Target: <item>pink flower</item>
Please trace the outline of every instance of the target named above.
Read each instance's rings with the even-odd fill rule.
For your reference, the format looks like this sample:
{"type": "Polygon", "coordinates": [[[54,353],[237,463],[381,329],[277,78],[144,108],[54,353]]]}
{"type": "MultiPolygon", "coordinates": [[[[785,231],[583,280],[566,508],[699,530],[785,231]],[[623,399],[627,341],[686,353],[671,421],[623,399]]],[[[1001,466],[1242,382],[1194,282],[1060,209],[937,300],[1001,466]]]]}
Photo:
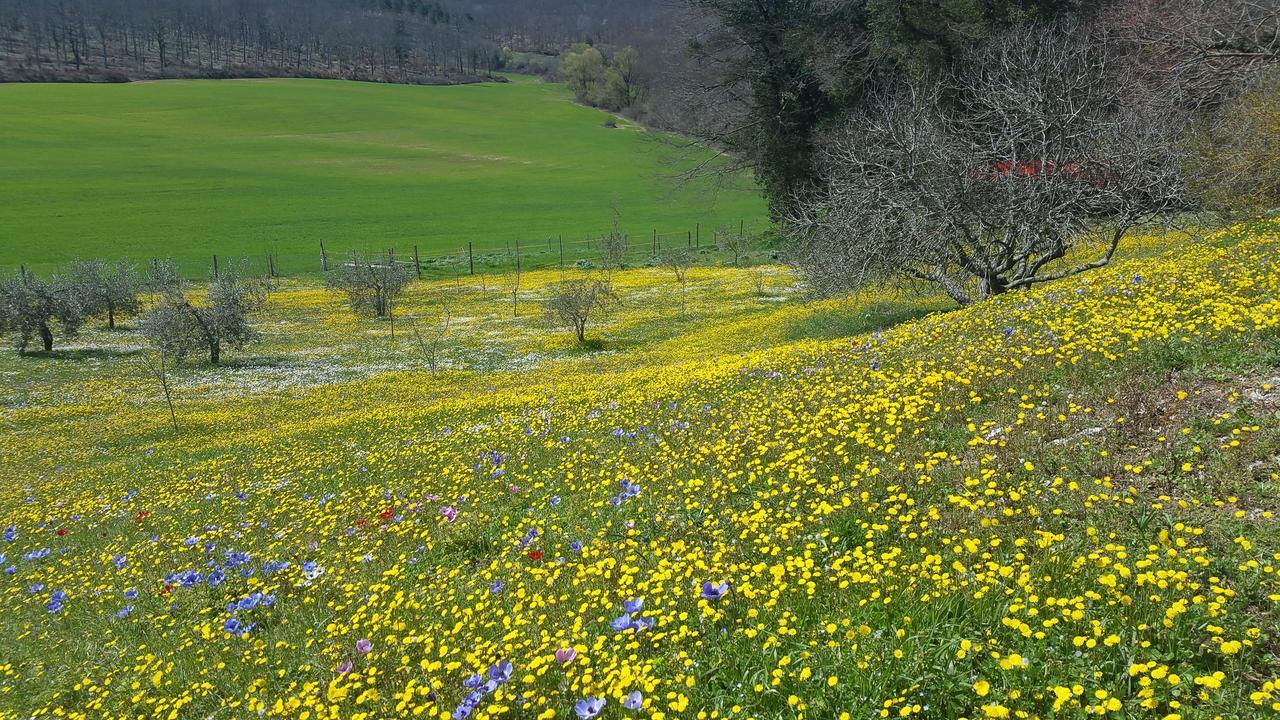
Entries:
{"type": "Polygon", "coordinates": [[[453,522],[457,515],[457,510],[451,506],[445,506],[440,508],[439,514],[448,522],[453,522]]]}
{"type": "Polygon", "coordinates": [[[573,661],[577,656],[577,651],[572,648],[561,648],[556,650],[555,655],[555,660],[562,665],[566,665],[573,661]]]}
{"type": "Polygon", "coordinates": [[[355,648],[361,655],[369,653],[372,649],[372,642],[366,638],[362,638],[355,643],[355,648]]]}

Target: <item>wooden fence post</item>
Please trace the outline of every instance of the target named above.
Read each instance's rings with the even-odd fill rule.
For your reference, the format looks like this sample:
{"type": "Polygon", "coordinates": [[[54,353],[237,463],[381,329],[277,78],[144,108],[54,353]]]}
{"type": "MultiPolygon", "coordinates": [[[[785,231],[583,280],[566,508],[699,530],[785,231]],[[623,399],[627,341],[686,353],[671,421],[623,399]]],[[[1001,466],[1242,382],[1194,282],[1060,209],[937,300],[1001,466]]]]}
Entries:
{"type": "Polygon", "coordinates": [[[269,277],[274,278],[276,277],[276,273],[272,254],[267,254],[268,263],[269,277]]]}
{"type": "Polygon", "coordinates": [[[469,270],[469,274],[474,275],[474,263],[472,243],[470,240],[467,247],[468,252],[469,270]]]}
{"type": "Polygon", "coordinates": [[[563,237],[561,234],[559,237],[559,244],[560,266],[561,270],[565,269],[564,268],[564,254],[563,237]]]}
{"type": "Polygon", "coordinates": [[[320,241],[320,253],[323,273],[328,271],[327,256],[324,245],[323,241],[320,241]]]}
{"type": "Polygon", "coordinates": [[[695,224],[695,248],[700,248],[700,222],[695,224]]]}
{"type": "Polygon", "coordinates": [[[422,279],[422,273],[419,256],[418,246],[415,244],[413,247],[413,253],[414,261],[417,277],[419,280],[422,279]]]}
{"type": "Polygon", "coordinates": [[[651,254],[655,257],[657,255],[658,245],[658,241],[656,228],[653,229],[652,249],[651,254]]]}
{"type": "Polygon", "coordinates": [[[213,277],[216,281],[219,277],[218,256],[215,253],[213,256],[213,277]]]}
{"type": "Polygon", "coordinates": [[[518,274],[521,270],[521,260],[520,243],[518,239],[515,240],[516,260],[516,270],[518,274]]]}

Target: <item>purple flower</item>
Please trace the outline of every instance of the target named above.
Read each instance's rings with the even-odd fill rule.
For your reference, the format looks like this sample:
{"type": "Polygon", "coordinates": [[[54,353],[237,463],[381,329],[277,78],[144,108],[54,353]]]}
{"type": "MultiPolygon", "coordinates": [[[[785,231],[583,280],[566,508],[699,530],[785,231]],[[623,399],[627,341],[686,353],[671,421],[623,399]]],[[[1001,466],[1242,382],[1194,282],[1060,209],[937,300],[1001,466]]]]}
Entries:
{"type": "Polygon", "coordinates": [[[642,611],[644,601],[643,598],[636,598],[634,599],[630,599],[624,602],[623,607],[624,611],[629,614],[633,614],[642,611]]]}
{"type": "Polygon", "coordinates": [[[362,655],[371,652],[373,646],[371,641],[366,638],[361,638],[355,643],[355,648],[358,653],[362,655]]]}
{"type": "Polygon", "coordinates": [[[512,663],[505,660],[503,660],[491,666],[488,671],[490,679],[500,685],[508,681],[511,677],[514,669],[512,663]]]}
{"type": "Polygon", "coordinates": [[[611,623],[611,627],[616,631],[621,632],[629,629],[632,625],[632,617],[628,614],[614,619],[611,623]]]}
{"type": "Polygon", "coordinates": [[[589,720],[600,714],[604,707],[606,702],[604,698],[592,697],[588,697],[577,702],[573,708],[578,717],[584,720],[589,720]]]}
{"type": "Polygon", "coordinates": [[[445,506],[440,508],[439,513],[445,520],[445,521],[450,523],[454,521],[457,515],[457,510],[450,506],[445,506]]]}
{"type": "Polygon", "coordinates": [[[643,704],[643,694],[638,690],[636,690],[626,696],[622,701],[622,705],[625,709],[634,711],[642,708],[643,704]]]}
{"type": "Polygon", "coordinates": [[[710,601],[717,601],[729,592],[729,585],[727,581],[716,584],[709,581],[703,583],[700,595],[704,599],[710,601]]]}
{"type": "Polygon", "coordinates": [[[561,648],[556,650],[555,655],[555,660],[562,665],[566,665],[574,660],[577,656],[577,651],[572,648],[561,648]]]}
{"type": "Polygon", "coordinates": [[[489,591],[493,594],[498,594],[504,589],[505,585],[503,581],[499,578],[494,580],[488,587],[489,591]]]}
{"type": "Polygon", "coordinates": [[[353,668],[353,663],[348,660],[343,662],[336,667],[336,672],[340,675],[344,675],[350,672],[353,668]]]}

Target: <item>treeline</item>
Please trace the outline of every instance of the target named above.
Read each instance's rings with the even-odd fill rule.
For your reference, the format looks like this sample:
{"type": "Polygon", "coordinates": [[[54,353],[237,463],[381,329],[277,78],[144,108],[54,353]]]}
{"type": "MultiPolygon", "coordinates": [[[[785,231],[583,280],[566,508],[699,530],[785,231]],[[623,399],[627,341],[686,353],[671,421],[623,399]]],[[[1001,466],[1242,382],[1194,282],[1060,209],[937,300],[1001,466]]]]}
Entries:
{"type": "Polygon", "coordinates": [[[515,51],[554,55],[576,43],[589,43],[599,47],[648,46],[657,40],[678,38],[680,33],[674,32],[674,21],[678,14],[672,11],[674,4],[665,0],[473,0],[468,3],[478,21],[489,27],[490,38],[515,51]]]}
{"type": "Polygon", "coordinates": [[[429,0],[87,0],[0,0],[0,81],[126,80],[169,77],[301,76],[413,83],[467,82],[489,77],[501,62],[499,46],[487,38],[491,34],[473,16],[429,0]]]}

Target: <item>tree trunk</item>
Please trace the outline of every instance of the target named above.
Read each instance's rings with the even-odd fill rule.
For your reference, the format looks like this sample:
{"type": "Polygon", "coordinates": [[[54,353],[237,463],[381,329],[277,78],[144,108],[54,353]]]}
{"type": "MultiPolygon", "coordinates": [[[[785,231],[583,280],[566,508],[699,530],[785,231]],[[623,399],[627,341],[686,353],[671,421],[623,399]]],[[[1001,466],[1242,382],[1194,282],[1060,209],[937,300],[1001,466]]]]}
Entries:
{"type": "Polygon", "coordinates": [[[108,330],[114,330],[115,328],[114,310],[113,306],[109,304],[108,307],[108,330]]]}
{"type": "Polygon", "coordinates": [[[42,321],[39,327],[40,334],[44,351],[47,353],[52,352],[53,346],[53,335],[47,323],[42,321]]]}
{"type": "Polygon", "coordinates": [[[216,365],[220,365],[220,341],[215,339],[209,342],[210,358],[211,364],[216,365]]]}
{"type": "Polygon", "coordinates": [[[998,295],[1004,292],[1008,289],[1008,282],[997,274],[979,278],[979,299],[986,299],[998,295]]]}

